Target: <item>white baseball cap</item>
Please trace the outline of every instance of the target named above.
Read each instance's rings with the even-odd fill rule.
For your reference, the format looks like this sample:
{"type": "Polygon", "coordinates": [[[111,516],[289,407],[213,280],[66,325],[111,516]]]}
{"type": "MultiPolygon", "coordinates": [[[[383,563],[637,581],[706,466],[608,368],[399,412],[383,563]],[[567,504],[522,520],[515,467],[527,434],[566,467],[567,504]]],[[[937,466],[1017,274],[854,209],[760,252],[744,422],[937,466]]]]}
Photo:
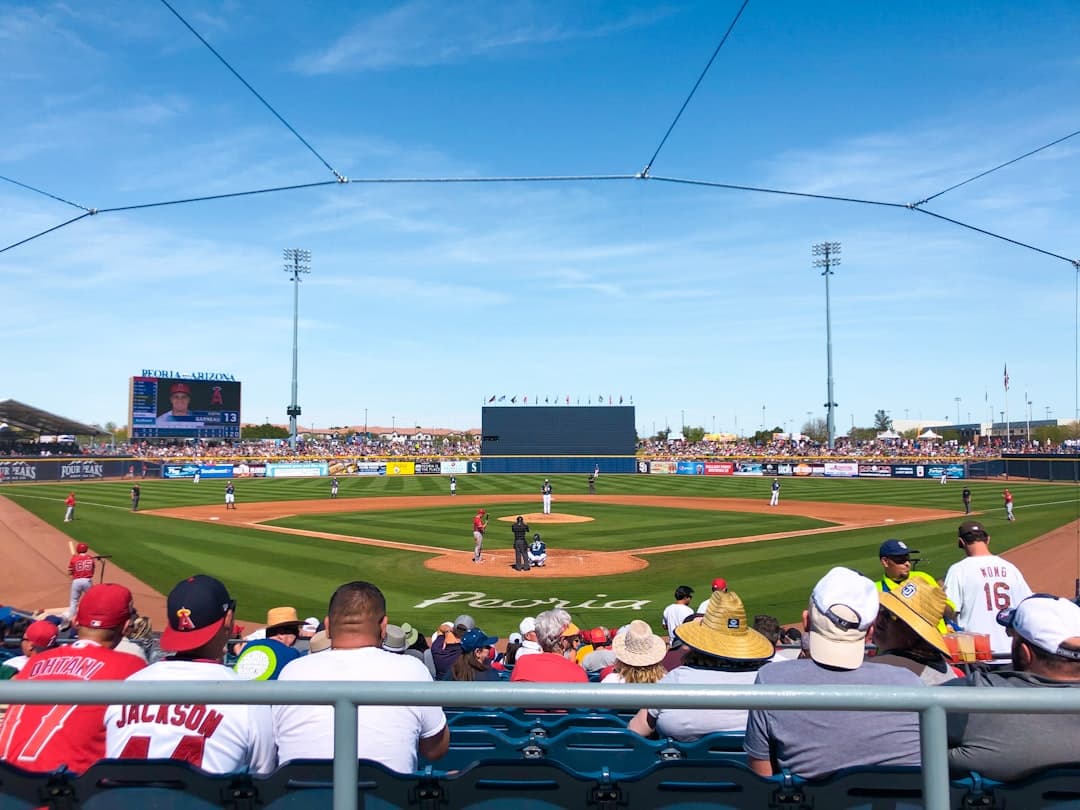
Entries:
{"type": "Polygon", "coordinates": [[[1023,600],[1016,608],[1002,610],[997,617],[997,622],[1029,643],[1052,655],[1080,662],[1080,649],[1064,646],[1067,641],[1080,638],[1080,606],[1067,599],[1048,594],[1035,594],[1023,600]]]}
{"type": "Polygon", "coordinates": [[[536,623],[534,617],[526,617],[519,623],[519,630],[523,637],[524,636],[536,630],[536,623]]]}
{"type": "Polygon", "coordinates": [[[809,612],[809,649],[812,660],[825,665],[848,670],[857,669],[863,663],[866,632],[876,618],[879,608],[878,592],[873,582],[852,569],[835,566],[814,586],[809,612]]]}

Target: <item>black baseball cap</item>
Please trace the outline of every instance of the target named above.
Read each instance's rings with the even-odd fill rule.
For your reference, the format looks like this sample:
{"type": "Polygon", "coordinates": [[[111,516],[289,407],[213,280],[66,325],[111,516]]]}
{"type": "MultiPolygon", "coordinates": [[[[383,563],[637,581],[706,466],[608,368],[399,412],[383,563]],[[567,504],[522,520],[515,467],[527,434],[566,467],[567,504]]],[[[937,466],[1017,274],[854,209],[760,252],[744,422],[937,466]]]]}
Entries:
{"type": "Polygon", "coordinates": [[[209,575],[195,575],[180,582],[170,592],[167,599],[168,626],[163,632],[159,643],[162,650],[178,652],[194,650],[209,642],[220,629],[229,610],[235,609],[235,604],[223,583],[209,575]]]}
{"type": "Polygon", "coordinates": [[[988,534],[983,526],[978,521],[966,521],[960,524],[958,531],[958,536],[962,539],[966,539],[970,537],[977,540],[987,537],[988,534]]]}

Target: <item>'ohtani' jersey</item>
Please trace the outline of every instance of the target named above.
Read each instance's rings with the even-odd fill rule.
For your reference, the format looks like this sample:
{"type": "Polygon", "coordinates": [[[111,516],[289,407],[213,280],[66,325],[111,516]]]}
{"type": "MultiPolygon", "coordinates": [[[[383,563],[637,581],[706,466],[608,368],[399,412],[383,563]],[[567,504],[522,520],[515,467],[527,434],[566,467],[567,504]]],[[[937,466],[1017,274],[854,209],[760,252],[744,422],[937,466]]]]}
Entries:
{"type": "MultiPolygon", "coordinates": [[[[41,772],[54,770],[64,765],[79,774],[105,755],[104,707],[88,705],[13,705],[8,708],[0,734],[0,759],[30,771],[41,772]]],[[[147,665],[136,656],[103,647],[91,641],[81,640],[72,644],[42,652],[32,657],[14,679],[40,681],[76,681],[123,680],[147,665]]]]}

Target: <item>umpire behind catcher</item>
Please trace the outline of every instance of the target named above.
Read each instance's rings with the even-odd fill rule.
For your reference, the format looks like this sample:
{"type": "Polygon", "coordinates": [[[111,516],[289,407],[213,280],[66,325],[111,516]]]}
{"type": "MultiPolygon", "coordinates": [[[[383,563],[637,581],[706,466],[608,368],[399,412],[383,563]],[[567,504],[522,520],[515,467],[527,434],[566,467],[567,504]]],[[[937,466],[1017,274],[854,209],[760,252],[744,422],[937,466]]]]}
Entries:
{"type": "Polygon", "coordinates": [[[518,516],[515,522],[512,526],[512,530],[514,538],[513,542],[515,557],[514,570],[523,571],[530,571],[530,565],[527,554],[528,545],[527,538],[529,527],[524,521],[523,516],[518,516]]]}

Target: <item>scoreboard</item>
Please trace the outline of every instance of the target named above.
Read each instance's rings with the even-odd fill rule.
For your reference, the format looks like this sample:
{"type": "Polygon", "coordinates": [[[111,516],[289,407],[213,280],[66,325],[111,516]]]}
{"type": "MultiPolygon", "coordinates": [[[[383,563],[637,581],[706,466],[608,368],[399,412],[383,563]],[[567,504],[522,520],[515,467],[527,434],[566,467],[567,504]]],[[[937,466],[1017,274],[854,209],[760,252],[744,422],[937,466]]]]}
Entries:
{"type": "Polygon", "coordinates": [[[201,438],[240,439],[241,410],[241,383],[237,381],[204,380],[181,377],[162,377],[139,376],[131,378],[129,390],[131,439],[165,438],[201,438]]]}
{"type": "Polygon", "coordinates": [[[482,435],[481,454],[493,456],[541,456],[560,455],[583,456],[633,456],[636,451],[635,410],[634,406],[539,406],[535,407],[483,407],[482,412],[482,435]]]}

